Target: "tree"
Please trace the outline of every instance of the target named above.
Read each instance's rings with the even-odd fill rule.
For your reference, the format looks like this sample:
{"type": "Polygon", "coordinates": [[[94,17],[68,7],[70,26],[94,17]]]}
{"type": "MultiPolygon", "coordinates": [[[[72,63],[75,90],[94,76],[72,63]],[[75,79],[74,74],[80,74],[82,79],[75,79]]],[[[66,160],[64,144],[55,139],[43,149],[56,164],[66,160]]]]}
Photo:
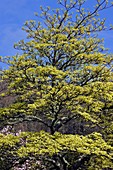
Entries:
{"type": "Polygon", "coordinates": [[[23,51],[23,55],[17,55],[10,58],[1,59],[9,64],[9,70],[3,70],[1,74],[1,80],[6,82],[8,87],[7,92],[0,95],[3,97],[11,94],[15,98],[14,102],[5,107],[1,108],[0,120],[1,122],[1,129],[7,126],[12,126],[21,122],[38,122],[42,124],[45,131],[35,132],[27,132],[21,133],[15,136],[14,133],[10,134],[1,134],[0,140],[1,154],[6,153],[1,160],[1,167],[4,167],[4,163],[10,153],[12,159],[10,162],[11,168],[15,168],[15,162],[25,165],[27,160],[31,166],[26,168],[29,169],[70,170],[79,169],[112,169],[113,165],[112,161],[113,151],[112,135],[113,129],[112,121],[113,93],[113,82],[112,63],[113,57],[111,54],[107,54],[103,46],[103,41],[98,38],[96,34],[100,31],[106,30],[105,24],[105,20],[98,19],[98,12],[113,6],[111,5],[106,0],[98,1],[93,11],[85,11],[83,8],[85,1],[81,0],[72,1],[64,0],[59,2],[63,9],[58,9],[51,11],[54,13],[49,13],[50,9],[44,9],[41,7],[42,13],[40,17],[43,19],[42,23],[33,21],[26,22],[24,29],[28,35],[29,41],[25,42],[22,40],[14,47],[23,51]],[[73,125],[79,126],[80,130],[73,130],[73,125]],[[9,138],[11,142],[8,143],[9,138]],[[109,129],[110,129],[110,133],[108,134],[109,129]]]}

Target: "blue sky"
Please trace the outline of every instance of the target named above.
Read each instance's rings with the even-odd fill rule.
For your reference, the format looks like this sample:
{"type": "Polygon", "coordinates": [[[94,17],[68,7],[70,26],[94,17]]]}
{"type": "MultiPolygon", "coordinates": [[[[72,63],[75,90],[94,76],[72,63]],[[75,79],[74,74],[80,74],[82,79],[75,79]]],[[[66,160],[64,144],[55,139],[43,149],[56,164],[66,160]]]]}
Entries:
{"type": "MultiPolygon", "coordinates": [[[[52,8],[56,8],[57,3],[57,0],[4,0],[0,2],[0,56],[8,56],[15,55],[18,51],[13,48],[14,43],[15,43],[22,39],[25,39],[26,35],[25,32],[21,30],[21,29],[23,25],[26,20],[34,19],[38,20],[39,19],[34,16],[34,12],[39,12],[40,6],[41,5],[45,7],[45,6],[49,6],[52,8]]],[[[102,32],[99,36],[105,39],[105,46],[109,48],[110,48],[110,52],[113,52],[113,31],[109,31],[111,32],[102,32]]],[[[102,17],[107,18],[107,25],[111,23],[113,24],[113,8],[106,10],[103,12],[101,14],[102,17]]],[[[88,2],[88,7],[92,7],[92,2],[96,1],[94,0],[87,0],[88,2]]],[[[1,63],[0,63],[0,67],[6,67],[1,63]]]]}

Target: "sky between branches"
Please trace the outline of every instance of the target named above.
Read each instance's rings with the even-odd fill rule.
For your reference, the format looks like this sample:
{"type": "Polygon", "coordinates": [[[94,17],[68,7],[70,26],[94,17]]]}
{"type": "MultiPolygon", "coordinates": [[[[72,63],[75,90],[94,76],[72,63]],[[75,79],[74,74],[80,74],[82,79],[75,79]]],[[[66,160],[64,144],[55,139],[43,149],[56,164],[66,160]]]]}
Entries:
{"type": "MultiPolygon", "coordinates": [[[[26,35],[21,29],[25,21],[28,20],[32,19],[39,20],[37,19],[39,18],[35,17],[34,12],[40,12],[40,5],[44,6],[42,7],[49,6],[52,8],[56,8],[58,6],[57,4],[57,0],[4,0],[0,2],[0,56],[15,55],[18,51],[13,48],[14,43],[15,43],[22,39],[25,39],[26,35]]],[[[105,39],[105,47],[109,48],[110,50],[108,51],[113,52],[113,30],[111,31],[101,32],[100,37],[105,39]]],[[[100,16],[107,19],[106,25],[113,24],[113,8],[108,9],[100,13],[100,16]]],[[[87,6],[88,8],[92,8],[93,5],[95,0],[87,0],[87,6]]],[[[4,64],[0,63],[0,67],[4,68],[5,66],[4,64]]]]}

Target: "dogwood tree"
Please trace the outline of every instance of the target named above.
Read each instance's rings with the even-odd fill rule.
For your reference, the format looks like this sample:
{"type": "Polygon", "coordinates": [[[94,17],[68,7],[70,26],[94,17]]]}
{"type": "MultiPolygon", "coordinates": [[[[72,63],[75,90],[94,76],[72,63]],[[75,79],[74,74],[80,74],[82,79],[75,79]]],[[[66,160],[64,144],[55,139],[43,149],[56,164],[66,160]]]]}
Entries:
{"type": "Polygon", "coordinates": [[[113,143],[112,138],[113,126],[112,122],[113,94],[113,81],[112,64],[113,56],[104,51],[103,40],[98,38],[97,33],[108,28],[105,27],[105,20],[98,19],[98,13],[103,10],[113,6],[106,0],[101,1],[97,0],[94,8],[92,11],[83,9],[85,2],[84,0],[78,0],[74,1],[63,0],[58,2],[62,7],[51,11],[49,7],[45,9],[41,7],[42,12],[40,16],[43,22],[28,21],[25,23],[24,30],[27,34],[28,42],[22,41],[15,45],[15,48],[23,51],[23,55],[17,55],[1,59],[9,65],[9,69],[1,71],[1,81],[6,82],[7,86],[7,91],[0,94],[3,98],[8,95],[14,96],[15,100],[6,107],[0,108],[0,113],[1,129],[7,126],[13,126],[25,122],[38,122],[43,125],[42,131],[38,132],[24,132],[17,135],[13,134],[1,133],[0,139],[1,153],[2,153],[0,163],[5,170],[5,160],[9,158],[9,154],[12,159],[6,164],[10,164],[10,169],[14,169],[21,164],[27,169],[50,169],[63,170],[86,169],[113,169],[113,143]],[[82,128],[81,133],[73,129],[73,125],[79,126],[79,121],[82,128]]]}

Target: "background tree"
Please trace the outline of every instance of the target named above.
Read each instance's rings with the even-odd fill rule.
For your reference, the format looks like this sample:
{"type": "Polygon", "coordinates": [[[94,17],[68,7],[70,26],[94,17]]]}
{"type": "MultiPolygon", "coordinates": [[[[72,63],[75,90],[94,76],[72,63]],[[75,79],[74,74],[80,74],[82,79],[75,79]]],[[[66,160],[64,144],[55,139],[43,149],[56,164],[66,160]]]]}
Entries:
{"type": "MultiPolygon", "coordinates": [[[[11,148],[12,158],[12,166],[14,170],[14,159],[24,163],[29,157],[30,164],[32,165],[31,169],[50,169],[63,170],[86,169],[113,169],[112,158],[113,149],[112,146],[112,133],[113,129],[112,120],[113,93],[112,68],[113,55],[105,53],[105,50],[103,46],[103,42],[94,34],[106,29],[105,24],[105,20],[100,20],[97,13],[112,6],[107,0],[100,1],[96,0],[97,4],[92,11],[86,11],[83,8],[85,1],[80,0],[72,1],[63,0],[58,3],[63,7],[49,12],[50,8],[44,9],[41,7],[42,13],[40,17],[42,18],[42,23],[33,21],[26,22],[24,29],[27,33],[30,40],[26,42],[22,41],[15,45],[15,48],[23,51],[23,55],[17,55],[10,58],[2,59],[10,65],[8,70],[2,71],[1,76],[2,82],[7,81],[7,92],[0,95],[2,96],[11,95],[15,98],[14,102],[5,107],[1,108],[0,119],[2,123],[2,127],[16,125],[22,122],[38,122],[43,125],[42,127],[46,132],[42,131],[29,133],[29,132],[18,134],[17,136],[11,135],[2,135],[0,140],[1,142],[1,151],[3,151],[12,145],[6,141],[10,138],[13,143],[11,148]],[[13,137],[17,140],[14,144],[13,137]]],[[[1,161],[1,166],[6,158],[1,161]]]]}

